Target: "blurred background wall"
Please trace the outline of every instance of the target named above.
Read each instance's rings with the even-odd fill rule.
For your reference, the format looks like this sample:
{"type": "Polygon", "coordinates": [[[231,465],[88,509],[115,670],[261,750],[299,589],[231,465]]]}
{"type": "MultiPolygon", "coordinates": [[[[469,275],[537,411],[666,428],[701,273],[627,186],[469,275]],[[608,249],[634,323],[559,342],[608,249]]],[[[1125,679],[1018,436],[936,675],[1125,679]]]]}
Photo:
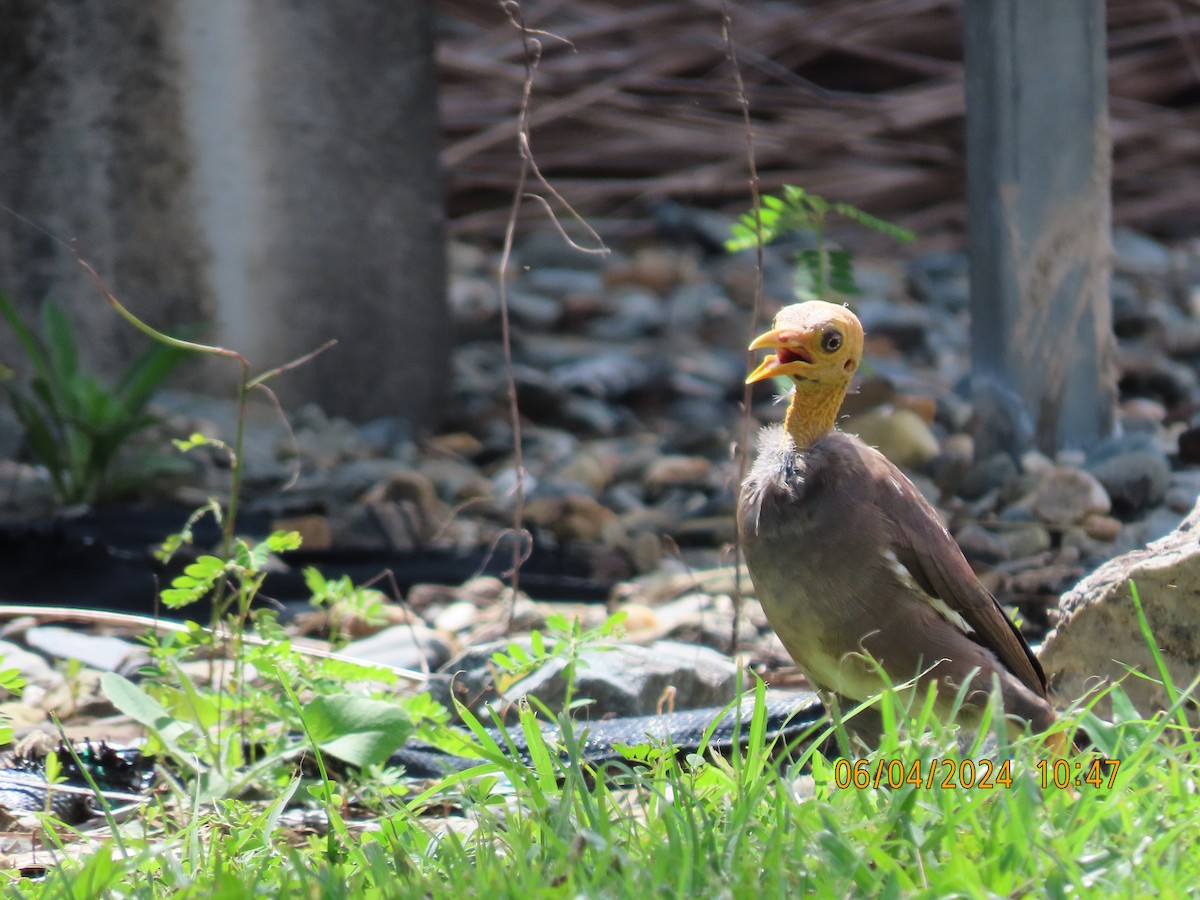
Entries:
{"type": "MultiPolygon", "coordinates": [[[[444,234],[495,244],[501,238],[519,162],[515,149],[516,115],[526,71],[521,37],[493,0],[105,0],[0,0],[0,201],[76,247],[127,304],[156,325],[212,322],[212,338],[246,353],[260,370],[278,365],[334,336],[339,347],[274,384],[289,407],[308,400],[355,419],[398,414],[417,424],[436,423],[451,345],[444,300],[444,234]]],[[[962,247],[966,215],[961,0],[746,0],[732,5],[734,34],[753,117],[756,154],[764,191],[792,182],[915,228],[924,244],[962,247]]],[[[566,40],[543,36],[531,121],[534,155],[553,184],[610,240],[641,238],[662,226],[663,200],[733,211],[747,207],[745,138],[722,36],[720,5],[700,0],[525,3],[526,22],[566,40]]],[[[1108,39],[1115,221],[1167,236],[1196,233],[1200,214],[1200,11],[1194,3],[1109,0],[1108,39]]],[[[126,359],[139,337],[113,316],[60,243],[5,213],[0,216],[0,285],[30,316],[47,296],[64,303],[87,338],[88,360],[104,368],[126,359]]],[[[190,370],[191,385],[228,391],[228,367],[209,365],[190,370]]],[[[0,359],[21,370],[12,336],[0,329],[0,359]]],[[[547,227],[541,214],[525,214],[521,228],[547,227]]]]}
{"type": "MultiPolygon", "coordinates": [[[[64,304],[82,333],[88,362],[103,370],[126,360],[140,336],[116,319],[60,242],[71,242],[127,306],[157,326],[210,322],[207,337],[244,353],[258,370],[274,367],[335,337],[340,346],[273,383],[286,405],[315,400],[329,412],[358,419],[397,414],[419,424],[436,421],[450,340],[444,302],[443,205],[439,173],[432,0],[299,0],[107,0],[100,2],[1,0],[0,25],[0,201],[46,230],[0,214],[0,286],[30,317],[46,297],[64,304]]],[[[192,385],[227,388],[234,373],[228,365],[205,365],[191,370],[192,385]]],[[[12,335],[0,329],[0,357],[21,370],[12,335]]]]}

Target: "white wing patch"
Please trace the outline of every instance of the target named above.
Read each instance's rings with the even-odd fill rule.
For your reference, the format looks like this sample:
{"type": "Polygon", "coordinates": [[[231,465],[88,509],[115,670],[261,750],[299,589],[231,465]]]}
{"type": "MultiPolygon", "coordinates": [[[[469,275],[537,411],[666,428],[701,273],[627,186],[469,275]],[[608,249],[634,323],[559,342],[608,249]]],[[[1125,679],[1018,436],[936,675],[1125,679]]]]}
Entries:
{"type": "Polygon", "coordinates": [[[931,596],[918,585],[908,570],[899,560],[890,548],[885,555],[889,566],[897,577],[919,597],[929,604],[932,608],[948,622],[965,634],[971,634],[975,630],[960,613],[950,608],[945,601],[938,597],[931,596]]]}

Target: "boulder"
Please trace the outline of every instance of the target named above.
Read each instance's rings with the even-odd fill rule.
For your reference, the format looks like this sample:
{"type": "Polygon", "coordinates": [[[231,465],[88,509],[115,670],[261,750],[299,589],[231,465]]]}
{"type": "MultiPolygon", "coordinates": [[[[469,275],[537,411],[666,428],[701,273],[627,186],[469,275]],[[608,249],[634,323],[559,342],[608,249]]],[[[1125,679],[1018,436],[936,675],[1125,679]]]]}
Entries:
{"type": "Polygon", "coordinates": [[[1158,679],[1157,670],[1142,635],[1131,595],[1130,582],[1134,582],[1152,633],[1175,684],[1182,689],[1191,683],[1200,668],[1200,501],[1181,524],[1165,537],[1106,562],[1064,595],[1060,601],[1061,621],[1046,639],[1040,656],[1052,689],[1062,701],[1071,701],[1107,682],[1124,679],[1124,689],[1136,707],[1145,715],[1167,706],[1165,690],[1153,680],[1126,676],[1129,666],[1158,679]]]}
{"type": "MultiPolygon", "coordinates": [[[[738,666],[732,659],[709,648],[661,640],[645,647],[626,643],[588,646],[582,649],[575,668],[574,698],[593,700],[589,715],[633,716],[655,714],[661,702],[679,710],[727,703],[735,696],[738,666]]],[[[508,653],[510,644],[516,643],[529,652],[532,644],[526,635],[473,647],[449,663],[428,683],[433,697],[445,705],[452,705],[451,692],[488,721],[487,708],[489,704],[502,715],[513,712],[515,701],[531,695],[555,710],[562,707],[566,686],[566,659],[555,655],[517,681],[504,685],[502,694],[497,691],[497,669],[492,658],[494,653],[508,653]]]]}
{"type": "MultiPolygon", "coordinates": [[[[575,698],[593,700],[593,715],[639,716],[655,714],[664,701],[679,709],[719,705],[730,702],[735,696],[738,666],[732,659],[709,648],[663,640],[646,647],[627,644],[586,647],[579,658],[575,672],[575,698]]],[[[507,694],[510,700],[528,695],[536,697],[552,709],[562,707],[567,685],[566,660],[558,656],[509,688],[507,694]]]]}
{"type": "Polygon", "coordinates": [[[354,657],[370,663],[419,671],[427,671],[436,669],[447,662],[453,654],[452,642],[445,633],[432,629],[421,623],[413,622],[393,626],[348,644],[342,651],[343,655],[354,657]]]}

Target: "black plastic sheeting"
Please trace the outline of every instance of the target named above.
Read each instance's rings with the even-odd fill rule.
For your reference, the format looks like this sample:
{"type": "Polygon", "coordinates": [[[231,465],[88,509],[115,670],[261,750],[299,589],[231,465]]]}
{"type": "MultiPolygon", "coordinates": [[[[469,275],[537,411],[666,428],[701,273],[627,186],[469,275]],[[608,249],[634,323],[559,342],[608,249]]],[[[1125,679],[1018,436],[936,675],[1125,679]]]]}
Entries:
{"type": "MultiPolygon", "coordinates": [[[[54,607],[78,607],[196,619],[210,612],[205,602],[174,613],[156,609],[157,590],[166,586],[196,554],[211,552],[221,538],[218,527],[208,517],[193,526],[194,544],[169,565],[160,564],[152,554],[166,536],[180,530],[191,511],[179,509],[109,508],[50,518],[0,523],[0,603],[39,604],[54,607]]],[[[503,542],[494,549],[484,548],[465,553],[433,549],[411,552],[363,550],[297,551],[282,555],[287,571],[269,573],[260,593],[262,602],[276,602],[286,610],[307,606],[308,594],[301,570],[313,565],[329,579],[347,575],[359,585],[390,569],[401,592],[416,584],[459,585],[479,574],[503,576],[511,566],[511,546],[503,542]]],[[[567,550],[535,544],[520,573],[520,590],[539,600],[600,601],[608,598],[612,584],[588,578],[585,560],[567,550]]],[[[240,517],[238,533],[258,539],[269,533],[270,522],[267,516],[240,517]]],[[[387,593],[391,581],[383,580],[375,586],[387,593]]]]}

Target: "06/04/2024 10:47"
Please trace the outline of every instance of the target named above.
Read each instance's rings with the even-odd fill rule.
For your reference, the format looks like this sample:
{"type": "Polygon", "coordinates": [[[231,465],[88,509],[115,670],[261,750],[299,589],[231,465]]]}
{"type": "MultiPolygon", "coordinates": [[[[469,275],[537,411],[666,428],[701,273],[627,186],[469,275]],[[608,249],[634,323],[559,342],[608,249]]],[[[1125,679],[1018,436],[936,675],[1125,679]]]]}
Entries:
{"type": "MultiPolygon", "coordinates": [[[[855,788],[861,789],[887,787],[896,790],[906,785],[980,790],[1011,789],[1013,782],[1013,760],[957,760],[945,759],[915,760],[909,763],[897,758],[880,757],[874,760],[861,759],[854,761],[839,758],[833,765],[834,784],[838,789],[855,788]]],[[[1063,789],[1089,786],[1098,789],[1113,789],[1121,761],[1099,757],[1088,760],[1070,762],[1065,759],[1039,761],[1036,766],[1041,787],[1063,789]]]]}

